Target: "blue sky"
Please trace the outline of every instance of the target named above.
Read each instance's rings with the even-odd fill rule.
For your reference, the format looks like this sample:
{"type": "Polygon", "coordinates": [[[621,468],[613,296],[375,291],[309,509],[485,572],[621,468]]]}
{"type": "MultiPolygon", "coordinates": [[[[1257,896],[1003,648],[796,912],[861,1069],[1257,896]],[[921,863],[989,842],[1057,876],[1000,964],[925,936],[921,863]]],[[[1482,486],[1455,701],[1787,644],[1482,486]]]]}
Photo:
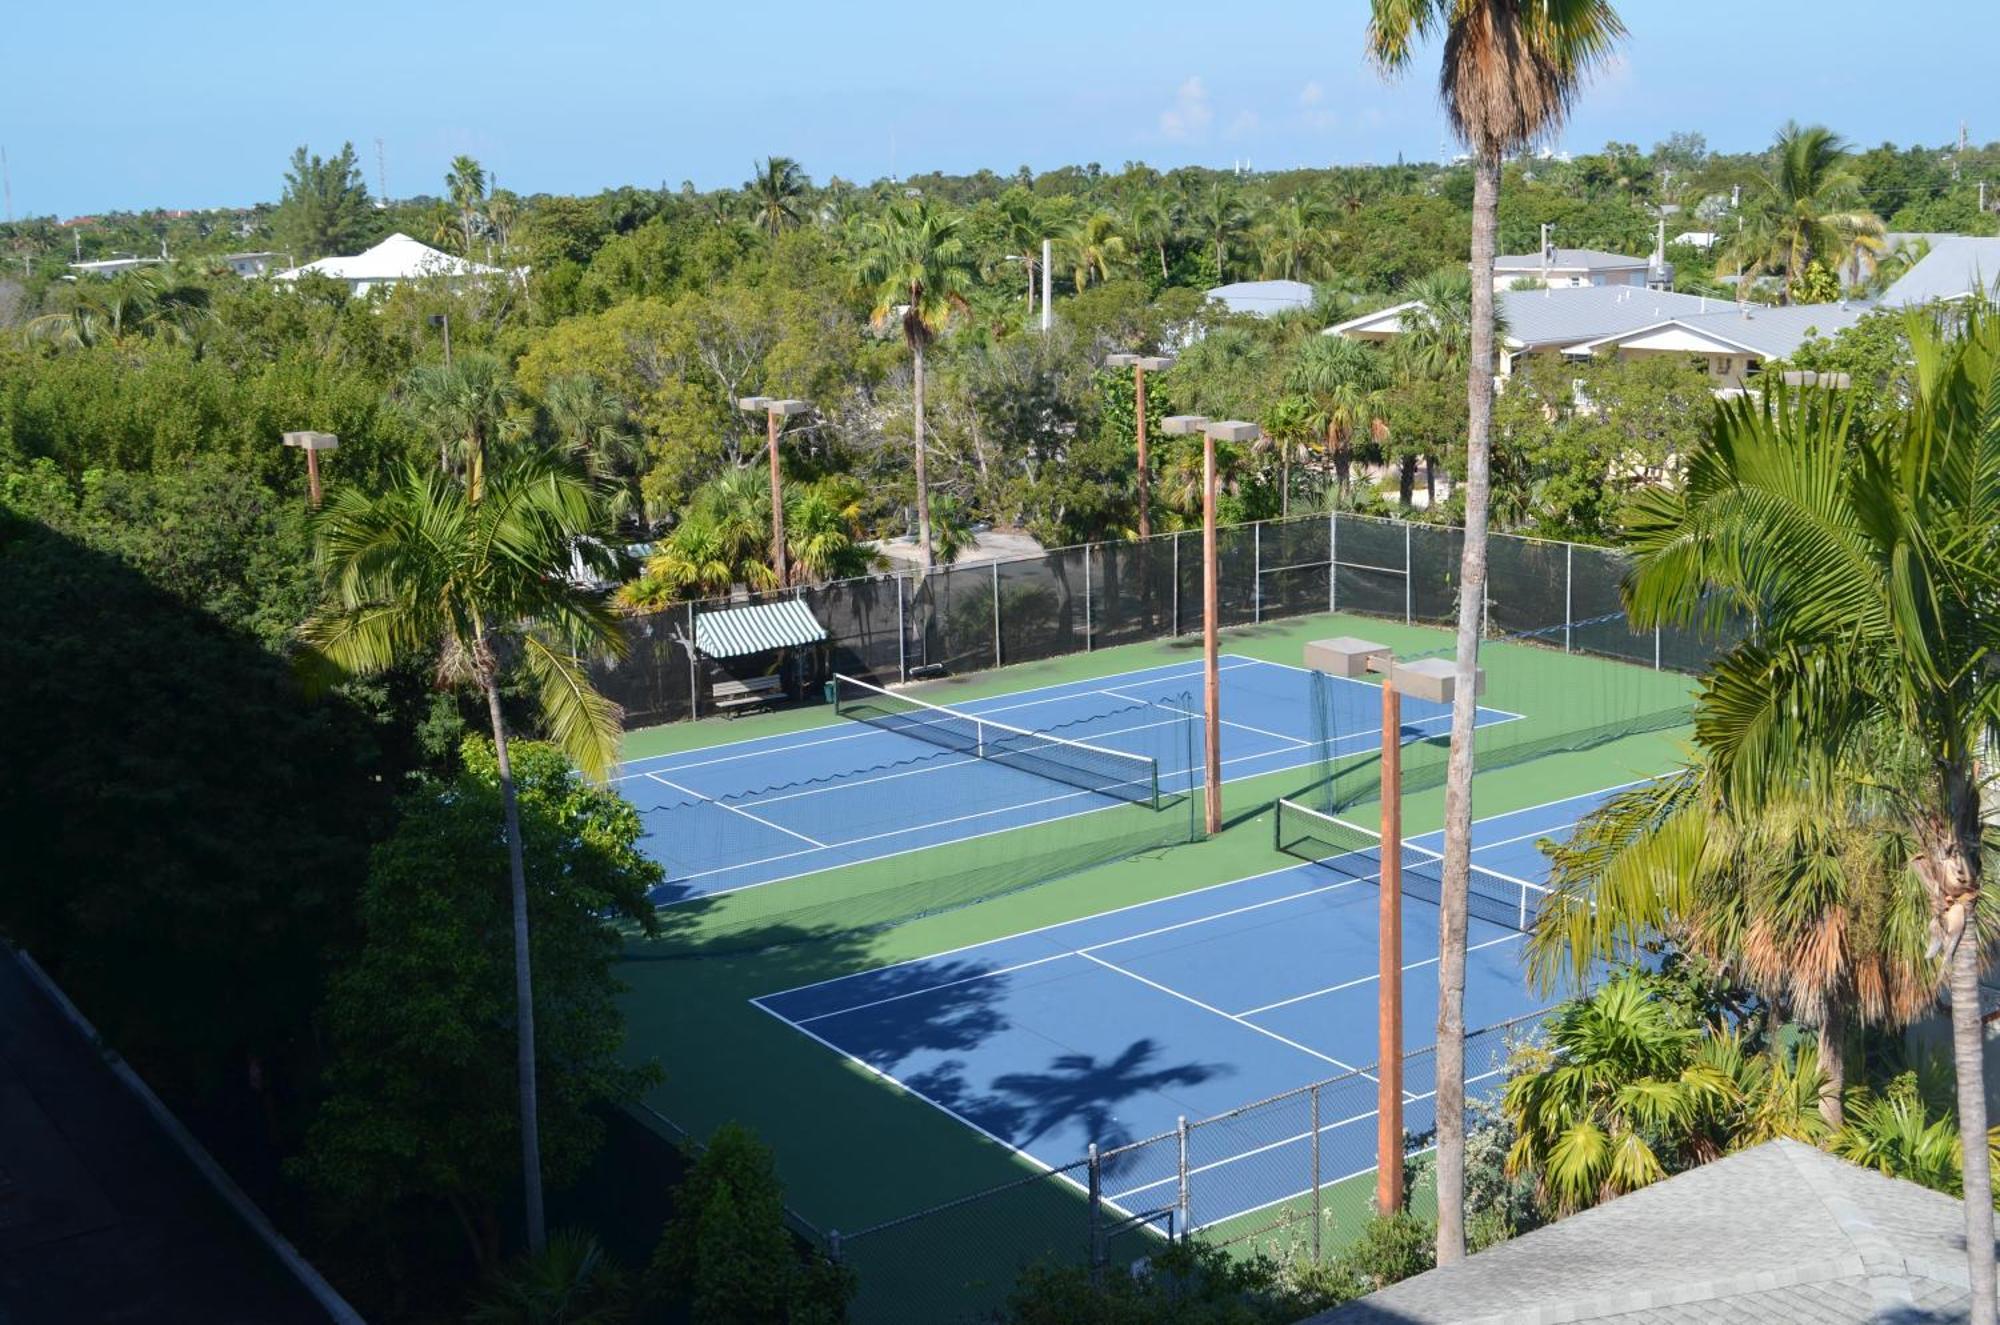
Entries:
{"type": "MultiPolygon", "coordinates": [[[[1023,0],[997,5],[848,0],[613,4],[590,0],[292,6],[114,0],[82,11],[48,3],[25,6],[1,28],[0,142],[10,158],[15,215],[274,201],[289,152],[301,142],[325,153],[352,139],[376,188],[375,138],[385,140],[389,193],[435,192],[450,157],[468,151],[519,191],[588,192],[616,184],[735,185],[769,152],[798,157],[815,179],[1079,163],[1280,167],[1437,157],[1443,126],[1434,99],[1434,51],[1397,85],[1386,85],[1361,56],[1366,0],[1159,0],[1128,6],[1023,0]]],[[[1584,98],[1563,146],[1588,151],[1613,138],[1647,146],[1677,129],[1701,131],[1716,148],[1760,147],[1786,117],[1827,123],[1858,142],[1946,143],[1967,116],[1975,142],[2000,138],[2000,112],[1985,65],[2000,38],[1995,0],[1925,0],[1904,10],[1830,0],[1621,0],[1632,34],[1617,65],[1584,98]]]]}

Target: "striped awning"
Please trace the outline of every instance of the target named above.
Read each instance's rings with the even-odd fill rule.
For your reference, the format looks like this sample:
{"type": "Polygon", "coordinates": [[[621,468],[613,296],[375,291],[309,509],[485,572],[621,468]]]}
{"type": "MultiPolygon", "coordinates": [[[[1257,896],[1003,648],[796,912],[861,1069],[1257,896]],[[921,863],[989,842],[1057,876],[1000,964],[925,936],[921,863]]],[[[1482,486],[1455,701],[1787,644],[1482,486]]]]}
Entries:
{"type": "Polygon", "coordinates": [[[701,655],[713,659],[731,658],[824,641],[827,633],[803,601],[788,599],[776,602],[707,612],[697,615],[694,623],[696,648],[701,655]]]}

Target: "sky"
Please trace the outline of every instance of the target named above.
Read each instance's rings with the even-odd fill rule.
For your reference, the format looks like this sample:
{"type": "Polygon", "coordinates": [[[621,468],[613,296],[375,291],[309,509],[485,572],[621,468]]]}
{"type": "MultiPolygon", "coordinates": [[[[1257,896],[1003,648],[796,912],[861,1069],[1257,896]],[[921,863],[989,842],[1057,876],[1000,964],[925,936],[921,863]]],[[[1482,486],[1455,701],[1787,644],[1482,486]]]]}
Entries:
{"type": "MultiPolygon", "coordinates": [[[[325,155],[353,141],[376,193],[378,138],[390,197],[438,192],[449,159],[468,152],[517,192],[588,193],[616,185],[736,186],[766,154],[794,156],[815,180],[1079,164],[1277,168],[1439,158],[1445,129],[1435,101],[1436,50],[1389,83],[1363,58],[1366,0],[1158,0],[1128,6],[1017,0],[999,6],[899,0],[684,0],[680,3],[514,0],[289,6],[201,0],[172,5],[110,0],[79,11],[48,3],[24,6],[0,30],[0,126],[16,216],[275,202],[289,154],[302,143],[325,155]]],[[[2000,139],[2000,111],[1987,64],[2000,39],[1996,0],[1921,0],[1904,12],[1842,0],[1617,0],[1631,34],[1614,64],[1586,92],[1559,145],[1582,152],[1616,139],[1647,147],[1677,130],[1695,130],[1722,151],[1760,148],[1786,118],[1827,124],[1860,145],[1951,142],[1966,119],[1975,143],[2000,139]]]]}

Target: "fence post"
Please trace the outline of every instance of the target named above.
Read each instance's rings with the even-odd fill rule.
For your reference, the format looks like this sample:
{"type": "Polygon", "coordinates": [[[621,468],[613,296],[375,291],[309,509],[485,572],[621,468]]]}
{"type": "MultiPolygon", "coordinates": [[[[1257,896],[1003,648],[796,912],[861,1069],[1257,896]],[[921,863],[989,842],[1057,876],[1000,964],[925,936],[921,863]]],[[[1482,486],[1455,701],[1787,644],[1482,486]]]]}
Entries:
{"type": "Polygon", "coordinates": [[[1661,648],[1662,632],[1661,628],[1656,626],[1654,633],[1654,667],[1656,671],[1661,670],[1662,664],[1662,652],[1661,648]]]}
{"type": "Polygon", "coordinates": [[[841,1237],[838,1229],[829,1229],[827,1237],[827,1252],[830,1260],[836,1263],[841,1261],[841,1237]]]}
{"type": "Polygon", "coordinates": [[[699,673],[694,630],[694,604],[691,600],[686,606],[687,629],[686,634],[690,688],[690,719],[699,718],[699,673]]]}
{"type": "Polygon", "coordinates": [[[1092,577],[1091,570],[1092,554],[1095,549],[1096,544],[1085,544],[1083,549],[1084,571],[1084,652],[1090,652],[1092,648],[1092,577]]]}
{"type": "Polygon", "coordinates": [[[1331,509],[1328,515],[1329,541],[1328,609],[1330,613],[1337,611],[1337,532],[1338,526],[1337,513],[1331,509]]]}
{"type": "Polygon", "coordinates": [[[1407,625],[1413,621],[1413,575],[1411,545],[1411,527],[1409,522],[1405,519],[1405,620],[1407,625]]]}
{"type": "Polygon", "coordinates": [[[1169,637],[1179,635],[1179,578],[1178,574],[1179,554],[1179,532],[1169,533],[1172,548],[1171,567],[1172,593],[1171,606],[1172,619],[1170,623],[1169,637]]]}
{"type": "Polygon", "coordinates": [[[1180,1115],[1177,1122],[1178,1145],[1177,1170],[1177,1207],[1181,1238],[1185,1241],[1192,1233],[1191,1208],[1191,1197],[1189,1183],[1189,1124],[1185,1115],[1180,1115]]]}
{"type": "Polygon", "coordinates": [[[1002,665],[1000,582],[1000,562],[996,559],[991,565],[991,583],[993,606],[993,618],[995,667],[1002,665]]]}
{"type": "Polygon", "coordinates": [[[1565,542],[1566,554],[1565,581],[1565,613],[1564,630],[1565,652],[1572,652],[1572,634],[1574,617],[1573,602],[1574,572],[1573,568],[1575,544],[1565,542]]]}
{"type": "Polygon", "coordinates": [[[1094,1142],[1089,1145],[1087,1155],[1088,1178],[1087,1187],[1087,1246],[1089,1273],[1094,1286],[1101,1283],[1100,1228],[1100,1208],[1102,1197],[1101,1170],[1098,1145],[1094,1142]]]}
{"type": "Polygon", "coordinates": [[[1323,1221],[1321,1198],[1321,1086],[1316,1081],[1311,1088],[1310,1093],[1312,1224],[1311,1240],[1313,1262],[1318,1263],[1321,1257],[1321,1225],[1323,1221]]]}
{"type": "Polygon", "coordinates": [[[1261,533],[1263,522],[1253,523],[1253,624],[1261,624],[1261,533]]]}
{"type": "Polygon", "coordinates": [[[908,682],[907,646],[908,637],[904,584],[904,577],[899,571],[895,576],[897,608],[899,682],[908,682]]]}

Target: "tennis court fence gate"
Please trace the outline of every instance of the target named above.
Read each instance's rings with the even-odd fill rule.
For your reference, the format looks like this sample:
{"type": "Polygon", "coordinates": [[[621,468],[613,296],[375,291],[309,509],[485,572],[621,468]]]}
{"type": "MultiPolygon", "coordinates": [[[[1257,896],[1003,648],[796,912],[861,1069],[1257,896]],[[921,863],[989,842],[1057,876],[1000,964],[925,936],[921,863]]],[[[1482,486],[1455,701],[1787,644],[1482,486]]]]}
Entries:
{"type": "MultiPolygon", "coordinates": [[[[1376,1164],[1375,1069],[1367,1066],[1141,1139],[1095,1147],[1077,1160],[850,1232],[828,1230],[818,1245],[855,1271],[859,1291],[855,1321],[984,1319],[1001,1306],[1021,1271],[1035,1265],[1087,1268],[1092,1277],[1127,1270],[1172,1241],[1195,1239],[1219,1247],[1245,1245],[1280,1258],[1325,1258],[1344,1248],[1372,1215],[1376,1164]]],[[[1513,1048],[1532,1037],[1548,1009],[1469,1032],[1466,1043],[1466,1088],[1471,1110],[1496,1103],[1513,1048]]],[[[1405,1057],[1407,1143],[1413,1156],[1429,1149],[1435,1050],[1426,1047],[1405,1057]]]]}
{"type": "MultiPolygon", "coordinates": [[[[721,674],[693,654],[694,618],[702,612],[790,598],[804,600],[827,633],[833,671],[885,685],[938,674],[958,674],[1196,632],[1201,628],[1201,547],[1199,530],[1067,547],[1024,558],[866,576],[726,599],[692,602],[622,620],[626,655],[592,663],[593,680],[635,727],[694,718],[713,711],[709,691],[721,674]]],[[[1454,621],[1462,531],[1456,527],[1336,512],[1225,526],[1218,531],[1219,623],[1226,628],[1336,610],[1420,624],[1454,621]]],[[[1488,633],[1535,637],[1548,646],[1677,671],[1695,671],[1719,650],[1718,634],[1674,627],[1637,633],[1627,626],[1619,592],[1631,559],[1617,549],[1496,534],[1489,539],[1488,633]]]]}

